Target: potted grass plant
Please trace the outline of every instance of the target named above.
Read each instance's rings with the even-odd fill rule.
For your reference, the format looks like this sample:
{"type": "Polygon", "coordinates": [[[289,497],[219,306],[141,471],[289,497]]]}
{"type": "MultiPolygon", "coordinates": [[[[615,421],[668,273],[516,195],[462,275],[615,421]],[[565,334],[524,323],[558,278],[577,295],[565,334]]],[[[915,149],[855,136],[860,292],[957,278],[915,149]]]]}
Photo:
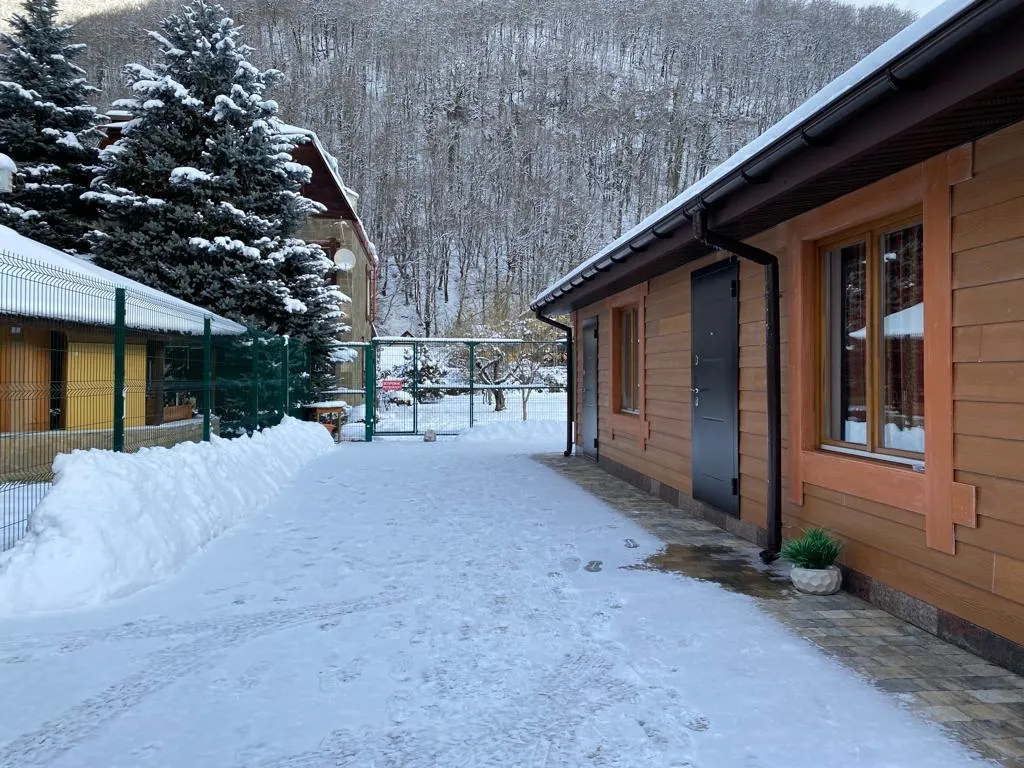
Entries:
{"type": "Polygon", "coordinates": [[[780,554],[781,558],[792,563],[791,581],[798,590],[815,595],[828,595],[837,592],[841,586],[842,578],[841,572],[835,563],[842,550],[842,544],[820,528],[810,528],[800,537],[786,542],[780,554]]]}

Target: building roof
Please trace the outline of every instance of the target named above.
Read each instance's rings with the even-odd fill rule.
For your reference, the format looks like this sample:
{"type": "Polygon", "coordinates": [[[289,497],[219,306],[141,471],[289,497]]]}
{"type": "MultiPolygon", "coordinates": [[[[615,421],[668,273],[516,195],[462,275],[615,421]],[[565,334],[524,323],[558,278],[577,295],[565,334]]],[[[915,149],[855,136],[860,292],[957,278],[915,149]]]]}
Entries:
{"type": "MultiPolygon", "coordinates": [[[[309,198],[326,206],[330,213],[351,222],[364,249],[375,265],[378,260],[376,247],[369,239],[355,207],[359,195],[344,183],[337,159],[327,151],[315,132],[308,129],[280,122],[278,126],[282,135],[301,137],[302,141],[296,148],[294,155],[295,162],[310,161],[313,178],[303,193],[309,198]],[[319,199],[324,195],[318,195],[315,189],[321,179],[336,193],[331,199],[319,199]]],[[[113,143],[119,139],[125,127],[131,122],[132,114],[125,110],[110,110],[105,114],[109,121],[98,127],[105,133],[105,139],[101,144],[105,146],[113,143]]]]}
{"type": "Polygon", "coordinates": [[[1021,0],[947,0],[867,56],[745,147],[657,211],[540,292],[531,303],[531,309],[562,313],[706,254],[708,249],[696,243],[688,221],[699,206],[715,214],[715,226],[726,226],[731,236],[747,237],[918,161],[1003,125],[1024,114],[1024,91],[1019,78],[1002,86],[1011,97],[991,95],[983,105],[975,98],[972,119],[982,105],[990,111],[985,118],[968,122],[959,114],[941,112],[976,96],[1008,73],[1021,73],[1020,43],[1006,39],[1023,18],[1021,0]],[[904,108],[902,116],[857,139],[844,135],[855,117],[861,120],[891,108],[897,97],[904,105],[913,101],[913,111],[904,108]],[[978,73],[984,63],[988,68],[977,80],[943,91],[937,84],[942,77],[968,79],[964,71],[973,66],[978,73]],[[907,148],[874,159],[866,153],[894,136],[903,136],[907,148]],[[817,183],[813,192],[800,192],[827,168],[843,168],[844,180],[827,184],[817,183]],[[799,173],[779,174],[777,169],[801,155],[810,155],[799,173]],[[983,57],[995,58],[1004,47],[1007,52],[997,66],[983,57]],[[645,270],[627,278],[641,263],[645,270]],[[785,204],[772,204],[772,197],[785,199],[785,204]],[[680,247],[690,247],[680,262],[680,247]],[[584,291],[584,283],[596,282],[584,291]],[[759,194],[750,190],[761,185],[759,194]]]}
{"type": "MultiPolygon", "coordinates": [[[[377,261],[376,248],[367,236],[361,220],[356,211],[356,205],[359,195],[346,185],[341,175],[338,161],[324,146],[316,133],[312,130],[282,123],[279,128],[283,135],[301,137],[304,143],[297,147],[299,156],[303,147],[308,146],[314,150],[313,154],[326,172],[324,175],[335,189],[344,205],[343,218],[351,221],[368,256],[376,265],[377,261]]],[[[306,196],[331,207],[326,200],[318,200],[316,195],[307,190],[306,196]]],[[[317,180],[318,168],[313,168],[314,177],[313,182],[317,180]]]]}
{"type": "Polygon", "coordinates": [[[126,324],[129,329],[198,335],[204,334],[204,319],[210,318],[212,334],[235,335],[247,332],[244,326],[184,301],[97,266],[90,262],[42,244],[0,225],[0,316],[40,318],[102,326],[113,326],[115,288],[124,288],[126,296],[126,324]]]}

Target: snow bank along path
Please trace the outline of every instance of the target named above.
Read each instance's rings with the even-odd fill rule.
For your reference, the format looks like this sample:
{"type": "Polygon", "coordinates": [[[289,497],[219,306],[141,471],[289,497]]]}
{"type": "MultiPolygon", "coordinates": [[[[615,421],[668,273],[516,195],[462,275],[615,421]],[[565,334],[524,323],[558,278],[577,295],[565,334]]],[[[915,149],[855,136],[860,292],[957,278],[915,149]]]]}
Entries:
{"type": "Polygon", "coordinates": [[[660,548],[659,540],[524,454],[534,450],[559,450],[560,438],[532,444],[495,429],[496,441],[346,443],[305,467],[270,505],[215,541],[171,580],[93,611],[0,621],[0,689],[18,693],[0,698],[0,765],[125,768],[323,768],[582,767],[621,768],[955,768],[977,765],[960,747],[766,616],[751,599],[676,575],[626,568],[660,548]]]}
{"type": "Polygon", "coordinates": [[[172,448],[152,447],[129,453],[93,450],[61,455],[54,462],[55,484],[31,515],[28,535],[14,548],[0,556],[0,615],[28,611],[44,611],[87,606],[134,592],[176,571],[210,540],[268,502],[299,468],[335,446],[322,426],[288,418],[278,426],[247,437],[229,440],[213,436],[210,443],[183,443],[172,448]]]}

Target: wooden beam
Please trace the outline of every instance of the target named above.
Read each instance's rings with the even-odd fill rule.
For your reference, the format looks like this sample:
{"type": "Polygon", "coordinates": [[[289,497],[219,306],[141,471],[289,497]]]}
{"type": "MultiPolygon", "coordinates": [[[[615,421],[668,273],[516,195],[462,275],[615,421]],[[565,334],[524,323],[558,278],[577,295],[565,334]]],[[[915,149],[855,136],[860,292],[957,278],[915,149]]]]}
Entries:
{"type": "Polygon", "coordinates": [[[924,392],[926,420],[925,447],[926,484],[925,488],[926,540],[929,547],[950,554],[955,554],[955,537],[952,499],[950,491],[954,468],[953,427],[952,238],[950,178],[951,159],[946,155],[941,155],[924,162],[923,167],[925,186],[923,203],[924,255],[923,273],[924,289],[924,350],[925,384],[924,392]]]}

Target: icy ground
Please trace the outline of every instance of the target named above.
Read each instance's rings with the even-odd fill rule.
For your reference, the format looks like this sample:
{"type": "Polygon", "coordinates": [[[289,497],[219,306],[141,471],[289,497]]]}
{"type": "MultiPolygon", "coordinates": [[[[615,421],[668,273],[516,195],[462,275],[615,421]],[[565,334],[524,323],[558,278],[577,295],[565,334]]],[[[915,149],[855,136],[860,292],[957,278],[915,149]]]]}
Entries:
{"type": "Polygon", "coordinates": [[[166,582],[96,610],[0,620],[0,765],[111,768],[252,766],[261,768],[521,766],[628,766],[640,768],[840,768],[951,767],[975,764],[964,750],[767,617],[747,598],[674,575],[624,568],[659,548],[656,539],[525,455],[532,450],[558,448],[549,437],[543,446],[510,440],[344,444],[302,470],[274,504],[227,532],[166,582]]]}

